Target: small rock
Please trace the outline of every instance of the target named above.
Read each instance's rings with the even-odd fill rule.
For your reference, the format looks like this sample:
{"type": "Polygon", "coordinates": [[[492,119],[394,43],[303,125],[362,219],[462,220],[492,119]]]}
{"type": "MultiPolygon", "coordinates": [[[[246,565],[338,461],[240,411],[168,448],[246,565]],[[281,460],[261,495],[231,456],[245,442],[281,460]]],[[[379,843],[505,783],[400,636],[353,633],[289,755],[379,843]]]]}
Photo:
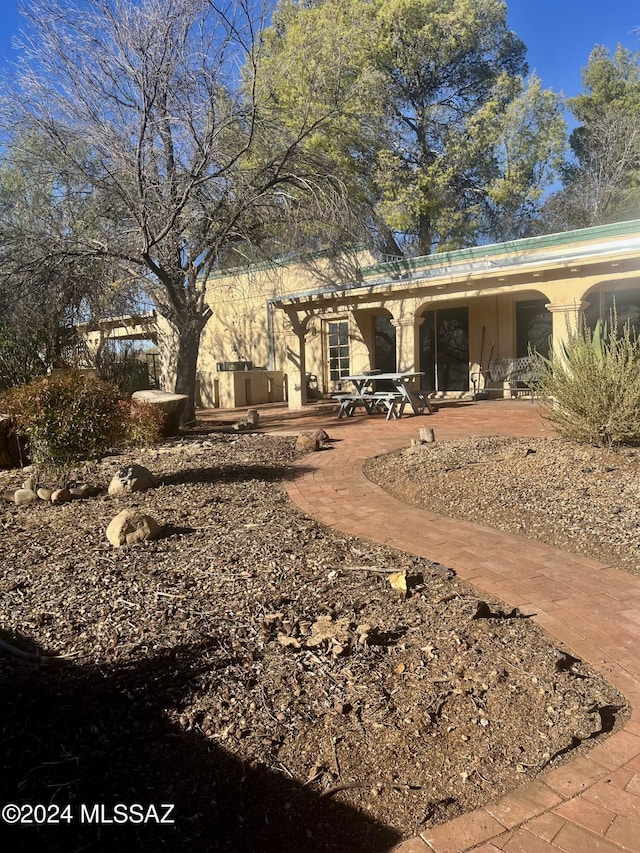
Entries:
{"type": "Polygon", "coordinates": [[[16,505],[26,505],[32,503],[37,500],[37,494],[31,489],[21,488],[14,491],[13,498],[16,505]]]}
{"type": "Polygon", "coordinates": [[[40,499],[48,502],[51,500],[52,490],[44,487],[40,487],[37,491],[37,495],[40,499]]]}
{"type": "Polygon", "coordinates": [[[320,439],[312,437],[312,434],[307,433],[303,433],[298,436],[296,441],[295,450],[303,452],[316,451],[320,449],[320,439]]]}
{"type": "Polygon", "coordinates": [[[36,491],[36,477],[28,477],[24,482],[21,489],[32,491],[36,491]]]}
{"type": "Polygon", "coordinates": [[[93,488],[86,484],[76,487],[72,487],[68,489],[72,498],[77,499],[86,499],[92,496],[94,492],[93,488]]]}
{"type": "Polygon", "coordinates": [[[108,489],[108,495],[118,495],[127,494],[133,492],[144,491],[153,488],[157,485],[157,481],[148,469],[141,465],[137,464],[133,464],[119,469],[112,479],[108,489]]]}
{"type": "Polygon", "coordinates": [[[52,491],[50,499],[52,504],[59,504],[63,503],[68,502],[72,499],[69,489],[65,488],[61,488],[52,491]]]}
{"type": "Polygon", "coordinates": [[[106,530],[107,539],[113,546],[118,547],[125,545],[133,545],[145,541],[157,538],[161,534],[162,527],[150,516],[133,509],[125,509],[112,519],[106,530]]]}

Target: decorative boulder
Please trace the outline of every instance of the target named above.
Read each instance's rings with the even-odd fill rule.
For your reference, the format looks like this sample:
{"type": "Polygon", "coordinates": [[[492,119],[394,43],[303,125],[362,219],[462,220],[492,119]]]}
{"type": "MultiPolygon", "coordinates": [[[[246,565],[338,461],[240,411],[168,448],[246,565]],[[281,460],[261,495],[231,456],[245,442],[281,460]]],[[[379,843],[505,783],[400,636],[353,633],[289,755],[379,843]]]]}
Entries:
{"type": "Polygon", "coordinates": [[[18,505],[24,505],[32,503],[37,500],[37,494],[32,489],[20,488],[14,492],[13,500],[18,505]]]}
{"type": "Polygon", "coordinates": [[[144,491],[153,488],[157,485],[157,481],[148,469],[138,463],[119,469],[112,479],[108,489],[108,495],[118,495],[127,494],[133,492],[144,491]]]}
{"type": "Polygon", "coordinates": [[[109,542],[117,548],[126,545],[133,545],[145,541],[155,539],[160,535],[162,528],[152,517],[136,510],[130,509],[125,509],[112,519],[106,530],[106,535],[109,542]]]}
{"type": "Polygon", "coordinates": [[[52,504],[60,504],[65,503],[71,501],[72,497],[68,488],[60,488],[52,491],[50,498],[52,504]]]}
{"type": "Polygon", "coordinates": [[[323,428],[318,428],[311,433],[310,432],[311,437],[318,440],[321,445],[326,442],[330,442],[331,440],[328,434],[323,428]]]}
{"type": "Polygon", "coordinates": [[[162,433],[165,436],[171,436],[179,434],[180,421],[188,399],[188,395],[177,394],[154,389],[137,391],[132,394],[132,401],[143,402],[158,408],[162,413],[164,417],[164,422],[162,433]]]}
{"type": "Polygon", "coordinates": [[[88,484],[84,484],[69,488],[71,498],[82,500],[88,499],[96,494],[96,489],[88,484]]]}

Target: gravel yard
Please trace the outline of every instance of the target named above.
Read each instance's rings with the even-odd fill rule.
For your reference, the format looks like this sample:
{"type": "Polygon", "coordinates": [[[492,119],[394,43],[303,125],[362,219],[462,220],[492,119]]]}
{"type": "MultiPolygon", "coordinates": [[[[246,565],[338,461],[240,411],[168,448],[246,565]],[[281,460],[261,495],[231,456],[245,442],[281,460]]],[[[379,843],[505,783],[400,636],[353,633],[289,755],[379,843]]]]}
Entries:
{"type": "MultiPolygon", "coordinates": [[[[305,465],[290,439],[257,434],[236,436],[210,431],[186,435],[140,454],[108,457],[75,478],[104,488],[101,495],[60,505],[0,503],[0,639],[14,649],[0,647],[1,758],[0,787],[3,802],[52,804],[70,819],[48,828],[16,828],[11,850],[32,850],[35,832],[42,848],[57,853],[85,850],[250,851],[384,851],[398,841],[486,802],[549,767],[574,756],[625,720],[624,700],[586,665],[565,659],[524,613],[503,611],[503,605],[459,582],[449,568],[328,530],[298,511],[281,485],[294,463],[305,465]],[[96,825],[79,821],[80,804],[151,804],[174,803],[174,824],[96,825]],[[164,525],[162,538],[133,547],[113,548],[104,537],[107,524],[123,507],[138,507],[164,525]],[[147,466],[161,480],[157,489],[118,498],[105,494],[113,472],[132,460],[147,466]],[[47,657],[41,662],[16,656],[15,648],[47,657]]],[[[610,538],[617,565],[629,560],[633,532],[626,523],[637,519],[636,457],[584,452],[572,479],[563,480],[558,443],[477,438],[401,454],[403,476],[391,487],[405,501],[428,500],[436,510],[507,528],[516,518],[519,530],[558,535],[557,544],[582,544],[593,557],[606,550],[606,519],[615,518],[626,533],[610,538]],[[587,503],[601,493],[608,510],[579,534],[587,503]],[[517,502],[519,511],[500,515],[499,506],[517,502]],[[547,482],[547,496],[523,490],[547,482]],[[535,472],[549,458],[553,475],[535,472]]],[[[0,471],[0,491],[21,485],[21,472],[0,471]]],[[[367,475],[390,477],[386,459],[371,460],[367,475]]]]}
{"type": "Polygon", "coordinates": [[[494,437],[474,437],[461,440],[423,445],[387,456],[367,460],[365,474],[403,502],[503,530],[534,538],[640,575],[640,450],[633,448],[613,450],[572,444],[557,438],[534,439],[494,437]]]}

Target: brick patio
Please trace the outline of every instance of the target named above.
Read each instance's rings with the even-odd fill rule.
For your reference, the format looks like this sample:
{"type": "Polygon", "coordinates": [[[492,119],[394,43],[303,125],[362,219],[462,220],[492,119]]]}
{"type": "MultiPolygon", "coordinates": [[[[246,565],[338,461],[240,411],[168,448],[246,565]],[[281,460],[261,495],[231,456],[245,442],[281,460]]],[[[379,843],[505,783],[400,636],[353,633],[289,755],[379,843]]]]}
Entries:
{"type": "Polygon", "coordinates": [[[265,430],[292,434],[322,426],[335,441],[330,450],[304,455],[287,486],[291,498],[308,514],[339,531],[370,538],[454,568],[459,576],[513,606],[536,614],[535,620],[560,643],[599,671],[626,696],[634,710],[627,725],[583,756],[550,771],[491,804],[402,843],[394,853],[461,853],[470,849],[482,853],[549,853],[560,850],[570,853],[640,851],[640,703],[640,579],[593,560],[569,554],[545,544],[464,521],[450,519],[400,503],[365,478],[361,469],[365,458],[408,445],[420,426],[433,427],[437,441],[472,435],[546,436],[554,433],[535,404],[524,400],[445,404],[433,416],[406,416],[396,422],[359,415],[337,421],[335,413],[317,406],[317,413],[293,418],[275,406],[261,410],[261,425],[265,430]]]}

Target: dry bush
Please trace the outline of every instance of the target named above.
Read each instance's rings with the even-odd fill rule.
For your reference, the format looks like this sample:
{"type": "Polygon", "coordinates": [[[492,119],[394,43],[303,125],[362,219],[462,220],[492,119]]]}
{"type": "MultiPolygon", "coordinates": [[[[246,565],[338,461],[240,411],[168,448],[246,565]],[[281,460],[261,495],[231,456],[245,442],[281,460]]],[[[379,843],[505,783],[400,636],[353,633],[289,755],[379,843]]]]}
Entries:
{"type": "Polygon", "coordinates": [[[536,391],[547,408],[547,415],[561,436],[577,442],[608,446],[640,443],[640,340],[628,323],[620,328],[614,311],[608,324],[597,323],[594,330],[584,327],[570,334],[562,350],[555,358],[548,360],[538,354],[534,356],[539,374],[536,391]]]}

